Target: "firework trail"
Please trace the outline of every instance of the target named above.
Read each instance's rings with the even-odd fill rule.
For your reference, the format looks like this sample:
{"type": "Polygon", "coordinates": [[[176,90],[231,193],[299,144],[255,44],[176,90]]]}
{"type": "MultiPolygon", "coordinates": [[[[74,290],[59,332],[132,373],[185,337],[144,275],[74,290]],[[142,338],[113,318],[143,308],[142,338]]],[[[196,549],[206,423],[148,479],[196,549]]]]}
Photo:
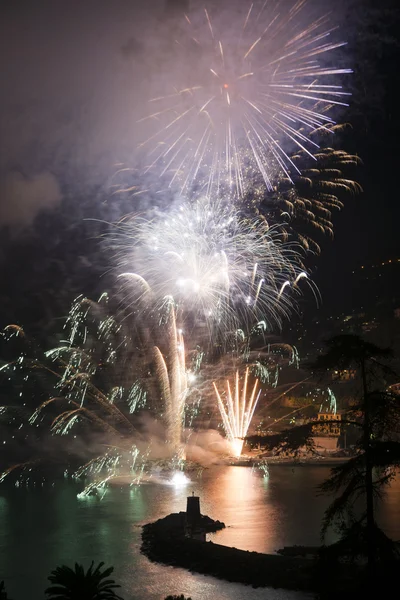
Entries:
{"type": "MultiPolygon", "coordinates": [[[[236,377],[236,386],[225,404],[222,394],[216,399],[226,433],[235,453],[239,454],[256,405],[256,386],[250,391],[247,381],[250,373],[274,391],[275,397],[268,406],[277,401],[299,383],[278,387],[279,373],[285,365],[298,367],[298,356],[295,348],[286,344],[272,342],[260,348],[260,336],[265,336],[266,322],[258,322],[252,330],[253,342],[239,329],[229,338],[229,354],[215,363],[204,364],[204,354],[198,350],[191,357],[188,369],[182,333],[177,327],[174,306],[170,303],[163,324],[159,328],[159,342],[146,352],[143,366],[133,360],[129,348],[137,345],[136,337],[131,341],[132,327],[112,316],[107,308],[107,296],[103,295],[98,303],[79,297],[72,307],[66,324],[65,341],[59,346],[34,358],[24,350],[16,361],[0,368],[8,377],[15,369],[23,374],[22,400],[24,410],[18,418],[14,406],[0,407],[0,413],[22,428],[22,436],[39,427],[42,435],[48,432],[65,438],[66,447],[70,448],[70,455],[74,455],[74,439],[83,440],[87,449],[84,457],[79,453],[79,464],[71,472],[72,476],[86,480],[82,496],[95,493],[102,494],[110,483],[118,477],[128,477],[131,485],[136,485],[145,477],[152,477],[155,471],[187,468],[188,464],[183,457],[183,427],[192,427],[193,420],[205,427],[204,417],[213,413],[216,406],[212,383],[217,391],[224,380],[246,364],[245,386],[241,391],[236,377]],[[155,457],[147,436],[142,438],[137,417],[142,408],[155,413],[166,424],[162,456],[170,455],[163,461],[155,457]],[[34,396],[41,399],[37,407],[28,411],[24,401],[30,393],[29,379],[42,380],[41,374],[46,375],[43,390],[36,390],[34,396]],[[195,395],[202,405],[192,401],[195,395]]],[[[49,457],[41,452],[34,459],[14,464],[0,474],[0,482],[14,471],[20,474],[18,481],[27,482],[39,472],[41,463],[48,465],[49,457]]],[[[3,334],[8,338],[27,340],[21,327],[10,325],[3,334]]],[[[65,454],[60,451],[54,455],[56,469],[64,464],[65,454]]]]}
{"type": "Polygon", "coordinates": [[[331,109],[347,105],[348,92],[343,91],[339,77],[352,71],[335,65],[336,52],[344,43],[335,39],[331,15],[314,14],[310,1],[298,0],[290,2],[273,0],[268,2],[248,4],[243,12],[231,7],[217,11],[206,9],[182,17],[181,31],[176,40],[176,51],[171,59],[167,83],[163,81],[162,93],[150,100],[150,113],[141,120],[148,125],[149,135],[139,146],[147,153],[147,171],[157,170],[157,175],[168,176],[170,184],[187,191],[200,188],[210,197],[228,189],[238,197],[243,196],[247,180],[251,179],[254,172],[260,173],[267,189],[272,191],[277,172],[283,171],[289,179],[299,169],[289,154],[296,149],[312,156],[318,145],[309,135],[317,128],[329,128],[334,122],[331,109]]]}
{"type": "Polygon", "coordinates": [[[176,322],[175,311],[172,307],[169,317],[168,332],[169,340],[168,361],[163,355],[158,347],[154,348],[157,375],[160,383],[165,407],[167,427],[167,433],[166,440],[171,446],[174,454],[181,454],[182,435],[185,401],[189,390],[185,361],[185,349],[182,331],[177,329],[176,322]]]}
{"type": "Polygon", "coordinates": [[[120,224],[118,232],[113,241],[118,257],[118,269],[123,285],[123,297],[134,306],[138,301],[144,304],[161,306],[172,298],[177,307],[177,312],[183,321],[189,315],[193,315],[196,321],[207,324],[210,330],[219,329],[226,334],[242,326],[252,325],[257,317],[266,321],[270,327],[280,323],[282,318],[290,314],[294,295],[300,292],[300,281],[308,279],[294,244],[283,243],[277,230],[270,227],[263,217],[242,217],[234,206],[220,202],[211,202],[203,199],[191,204],[186,203],[167,214],[160,212],[153,219],[137,217],[120,224]]]}
{"type": "Polygon", "coordinates": [[[202,364],[202,368],[197,378],[195,391],[201,396],[202,412],[198,415],[197,426],[208,428],[218,420],[221,414],[220,407],[216,405],[215,386],[219,388],[225,385],[226,380],[230,378],[232,373],[242,372],[244,368],[263,385],[263,390],[274,403],[283,397],[291,386],[296,387],[301,384],[297,380],[296,384],[280,384],[280,375],[282,370],[288,368],[297,371],[299,367],[299,357],[296,347],[272,340],[266,344],[266,322],[259,322],[254,327],[250,335],[246,336],[243,330],[238,330],[229,337],[225,354],[221,356],[208,355],[208,361],[202,364]]]}
{"type": "Polygon", "coordinates": [[[226,383],[227,389],[224,403],[215,383],[213,383],[226,435],[231,443],[234,456],[238,457],[241,455],[243,444],[249,428],[261,391],[257,393],[258,381],[257,379],[248,398],[248,382],[249,368],[246,368],[242,390],[240,390],[239,371],[236,372],[233,394],[228,380],[226,383]]]}
{"type": "MultiPolygon", "coordinates": [[[[0,370],[7,374],[17,370],[22,372],[25,385],[31,379],[41,383],[44,374],[43,390],[36,389],[35,397],[44,398],[31,412],[25,409],[21,424],[24,429],[40,427],[41,431],[69,438],[67,445],[74,454],[72,437],[82,439],[88,447],[88,454],[99,453],[93,458],[87,459],[71,474],[77,478],[85,478],[89,480],[82,493],[84,495],[105,489],[110,481],[120,476],[128,476],[132,485],[139,483],[143,475],[150,472],[154,462],[151,443],[138,429],[138,413],[153,403],[157,415],[165,420],[168,448],[177,467],[182,465],[181,446],[185,402],[189,388],[185,362],[185,352],[182,333],[176,327],[174,308],[170,306],[166,318],[167,331],[166,352],[154,345],[143,362],[132,349],[136,349],[137,341],[129,327],[124,328],[108,309],[108,296],[104,293],[97,303],[81,296],[72,305],[65,327],[65,340],[57,347],[33,357],[28,356],[25,347],[16,361],[4,365],[0,370]]],[[[22,481],[31,476],[32,467],[47,462],[48,456],[40,457],[13,465],[0,474],[0,482],[14,471],[20,472],[22,481]]],[[[25,334],[19,326],[10,325],[5,329],[4,336],[8,339],[15,337],[25,340],[25,334]]],[[[3,410],[10,415],[12,406],[3,410]]],[[[61,453],[58,460],[62,463],[64,457],[61,453]]]]}

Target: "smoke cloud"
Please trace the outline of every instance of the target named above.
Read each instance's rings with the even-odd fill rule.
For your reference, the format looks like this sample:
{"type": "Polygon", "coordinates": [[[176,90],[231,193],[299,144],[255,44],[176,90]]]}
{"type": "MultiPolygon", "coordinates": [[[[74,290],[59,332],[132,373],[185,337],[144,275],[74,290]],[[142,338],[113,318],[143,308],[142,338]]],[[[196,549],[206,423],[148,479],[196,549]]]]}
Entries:
{"type": "MultiPolygon", "coordinates": [[[[211,429],[198,431],[194,431],[187,429],[184,433],[184,443],[186,459],[205,467],[219,462],[221,458],[232,454],[230,444],[218,431],[211,429]]],[[[141,431],[140,438],[135,440],[135,443],[141,452],[147,454],[151,460],[171,459],[171,446],[165,441],[166,437],[165,427],[161,421],[155,419],[146,413],[141,415],[139,427],[141,431]]]]}
{"type": "Polygon", "coordinates": [[[11,172],[0,183],[0,225],[5,225],[17,230],[21,230],[31,225],[38,212],[45,209],[53,209],[60,203],[62,196],[58,182],[54,175],[48,172],[41,173],[30,178],[26,177],[19,172],[11,172]]]}

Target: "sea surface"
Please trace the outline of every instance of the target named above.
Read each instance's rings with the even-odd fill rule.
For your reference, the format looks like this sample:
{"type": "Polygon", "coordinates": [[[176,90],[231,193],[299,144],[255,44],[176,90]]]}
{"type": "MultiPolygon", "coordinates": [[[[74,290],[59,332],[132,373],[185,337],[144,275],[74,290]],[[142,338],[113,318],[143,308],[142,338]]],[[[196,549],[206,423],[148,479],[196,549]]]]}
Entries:
{"type": "MultiPolygon", "coordinates": [[[[141,525],[171,513],[185,510],[187,495],[200,495],[202,513],[225,522],[228,528],[210,537],[214,542],[247,550],[272,553],[286,545],[300,544],[318,545],[321,519],[329,499],[316,495],[316,487],[330,473],[326,466],[271,466],[268,479],[246,467],[213,467],[204,471],[186,486],[173,486],[166,483],[151,481],[135,488],[122,484],[109,489],[101,500],[95,497],[77,498],[80,486],[68,482],[32,488],[14,488],[0,487],[0,581],[4,578],[9,597],[15,600],[43,600],[49,572],[58,565],[79,562],[89,565],[91,560],[115,566],[114,577],[121,586],[120,595],[126,600],[162,600],[169,594],[183,594],[195,600],[274,600],[291,600],[308,598],[305,594],[280,590],[255,589],[153,563],[140,554],[141,525]]],[[[391,537],[400,540],[400,477],[389,489],[380,511],[380,524],[391,537]]]]}

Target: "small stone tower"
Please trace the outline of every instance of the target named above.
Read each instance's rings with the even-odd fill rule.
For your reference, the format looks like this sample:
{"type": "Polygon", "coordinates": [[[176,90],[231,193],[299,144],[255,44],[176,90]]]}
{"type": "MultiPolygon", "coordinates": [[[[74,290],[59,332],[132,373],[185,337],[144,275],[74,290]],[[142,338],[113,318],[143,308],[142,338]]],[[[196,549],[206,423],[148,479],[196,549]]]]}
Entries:
{"type": "Polygon", "coordinates": [[[187,528],[193,530],[200,525],[200,519],[201,515],[200,510],[200,499],[198,496],[194,496],[194,491],[191,496],[187,497],[186,522],[187,528]]]}

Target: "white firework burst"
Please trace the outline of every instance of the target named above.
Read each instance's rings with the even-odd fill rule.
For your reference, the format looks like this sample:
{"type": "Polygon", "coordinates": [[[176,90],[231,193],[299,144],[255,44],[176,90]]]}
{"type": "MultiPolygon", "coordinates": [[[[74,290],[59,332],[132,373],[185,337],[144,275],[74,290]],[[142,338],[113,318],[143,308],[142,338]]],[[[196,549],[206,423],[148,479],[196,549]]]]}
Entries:
{"type": "Polygon", "coordinates": [[[150,100],[150,113],[140,121],[148,125],[148,136],[139,146],[145,151],[147,172],[157,168],[157,173],[168,178],[171,185],[177,183],[181,190],[201,189],[210,196],[228,188],[239,197],[243,195],[249,175],[255,171],[261,174],[267,189],[273,188],[276,171],[283,171],[290,179],[290,173],[299,169],[290,157],[291,150],[301,150],[312,156],[319,145],[309,135],[316,129],[334,124],[332,108],[345,105],[349,94],[341,88],[340,77],[352,71],[335,65],[336,50],[345,44],[335,38],[331,15],[316,14],[311,3],[304,0],[272,0],[248,4],[243,10],[232,7],[215,10],[205,8],[192,15],[182,15],[183,21],[174,54],[165,66],[167,80],[160,78],[160,94],[150,100]]]}
{"type": "Polygon", "coordinates": [[[290,313],[294,297],[293,292],[298,295],[300,281],[308,277],[303,269],[296,246],[282,241],[278,229],[271,228],[263,217],[243,217],[233,205],[220,202],[212,203],[204,199],[190,204],[184,204],[166,213],[159,212],[152,218],[134,218],[121,224],[119,231],[114,240],[118,255],[118,270],[123,282],[124,298],[133,304],[140,299],[146,305],[159,307],[172,298],[183,321],[190,315],[196,317],[197,321],[205,322],[212,328],[217,326],[225,332],[231,331],[244,323],[251,324],[255,318],[266,320],[270,326],[280,324],[281,320],[290,313]]]}

